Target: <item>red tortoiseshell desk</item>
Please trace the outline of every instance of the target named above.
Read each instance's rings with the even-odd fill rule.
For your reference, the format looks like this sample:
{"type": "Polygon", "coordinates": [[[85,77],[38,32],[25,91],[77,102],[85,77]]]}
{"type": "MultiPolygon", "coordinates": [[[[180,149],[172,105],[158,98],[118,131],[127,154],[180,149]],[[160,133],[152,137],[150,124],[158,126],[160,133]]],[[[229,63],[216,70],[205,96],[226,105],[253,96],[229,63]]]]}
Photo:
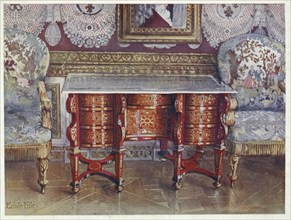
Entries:
{"type": "Polygon", "coordinates": [[[71,123],[67,129],[67,137],[70,142],[70,161],[72,173],[72,180],[71,184],[73,192],[78,192],[83,179],[93,174],[103,175],[111,179],[117,184],[116,191],[122,191],[123,187],[123,165],[125,148],[124,141],[133,141],[157,139],[161,141],[161,155],[173,161],[174,171],[173,177],[175,190],[180,188],[182,176],[189,172],[197,172],[209,176],[215,180],[214,187],[220,187],[220,181],[222,170],[222,161],[225,149],[224,142],[227,135],[228,127],[234,123],[233,109],[235,108],[235,102],[228,96],[235,91],[225,85],[220,83],[213,76],[167,76],[159,77],[149,76],[145,77],[137,76],[126,76],[86,74],[68,74],[62,91],[68,94],[66,106],[68,111],[71,115],[71,123]],[[107,157],[101,160],[92,160],[84,157],[80,152],[80,148],[108,148],[112,148],[112,153],[107,157]],[[202,156],[205,146],[213,146],[215,170],[212,172],[199,167],[199,160],[202,156]],[[188,159],[181,158],[184,146],[191,146],[196,147],[196,152],[192,158],[188,159]],[[103,169],[103,164],[115,162],[115,173],[109,172],[103,169]],[[167,152],[168,140],[174,142],[173,154],[167,152]],[[87,164],[87,170],[79,174],[79,162],[87,164]]]}

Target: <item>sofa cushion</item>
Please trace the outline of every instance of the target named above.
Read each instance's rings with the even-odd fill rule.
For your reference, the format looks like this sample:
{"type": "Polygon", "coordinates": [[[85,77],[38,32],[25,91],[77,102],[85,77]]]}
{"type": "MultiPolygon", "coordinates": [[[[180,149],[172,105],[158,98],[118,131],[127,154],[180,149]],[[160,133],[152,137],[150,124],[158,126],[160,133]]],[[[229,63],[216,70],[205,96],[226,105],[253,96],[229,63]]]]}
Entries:
{"type": "Polygon", "coordinates": [[[238,142],[248,142],[257,141],[255,142],[264,141],[285,141],[285,115],[283,112],[263,111],[237,111],[235,114],[235,123],[233,127],[229,130],[228,140],[238,142]]]}

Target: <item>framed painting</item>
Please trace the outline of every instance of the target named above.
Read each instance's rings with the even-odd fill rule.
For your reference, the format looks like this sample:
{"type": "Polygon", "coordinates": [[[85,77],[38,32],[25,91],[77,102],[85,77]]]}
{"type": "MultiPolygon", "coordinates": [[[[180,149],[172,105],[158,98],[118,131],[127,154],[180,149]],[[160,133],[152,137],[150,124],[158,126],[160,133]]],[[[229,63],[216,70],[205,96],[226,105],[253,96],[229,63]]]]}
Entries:
{"type": "Polygon", "coordinates": [[[125,4],[117,6],[117,24],[118,38],[120,43],[132,43],[136,42],[143,43],[159,43],[170,44],[185,43],[194,44],[201,43],[201,25],[200,21],[201,5],[195,4],[125,4]]]}

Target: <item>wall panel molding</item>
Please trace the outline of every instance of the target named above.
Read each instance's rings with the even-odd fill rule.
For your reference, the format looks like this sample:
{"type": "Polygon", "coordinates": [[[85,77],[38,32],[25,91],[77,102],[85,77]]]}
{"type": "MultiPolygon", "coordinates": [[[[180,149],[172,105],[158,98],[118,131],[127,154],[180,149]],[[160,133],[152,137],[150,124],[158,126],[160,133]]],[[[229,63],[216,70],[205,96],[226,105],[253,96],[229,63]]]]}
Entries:
{"type": "Polygon", "coordinates": [[[61,120],[60,98],[60,84],[46,83],[46,88],[48,93],[51,98],[52,105],[53,107],[51,112],[52,124],[52,138],[55,139],[61,138],[61,120]]]}

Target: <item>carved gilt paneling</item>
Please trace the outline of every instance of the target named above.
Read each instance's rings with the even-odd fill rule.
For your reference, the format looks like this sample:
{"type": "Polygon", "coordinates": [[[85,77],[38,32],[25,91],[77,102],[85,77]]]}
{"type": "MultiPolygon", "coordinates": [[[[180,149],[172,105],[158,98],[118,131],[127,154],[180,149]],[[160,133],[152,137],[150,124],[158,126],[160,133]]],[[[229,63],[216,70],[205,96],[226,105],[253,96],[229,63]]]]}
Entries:
{"type": "Polygon", "coordinates": [[[216,76],[215,65],[216,59],[214,54],[175,53],[150,53],[128,52],[87,52],[81,51],[50,51],[50,64],[47,76],[54,77],[61,77],[65,76],[69,73],[88,73],[109,74],[118,75],[116,74],[135,75],[204,75],[204,74],[216,76]]]}

